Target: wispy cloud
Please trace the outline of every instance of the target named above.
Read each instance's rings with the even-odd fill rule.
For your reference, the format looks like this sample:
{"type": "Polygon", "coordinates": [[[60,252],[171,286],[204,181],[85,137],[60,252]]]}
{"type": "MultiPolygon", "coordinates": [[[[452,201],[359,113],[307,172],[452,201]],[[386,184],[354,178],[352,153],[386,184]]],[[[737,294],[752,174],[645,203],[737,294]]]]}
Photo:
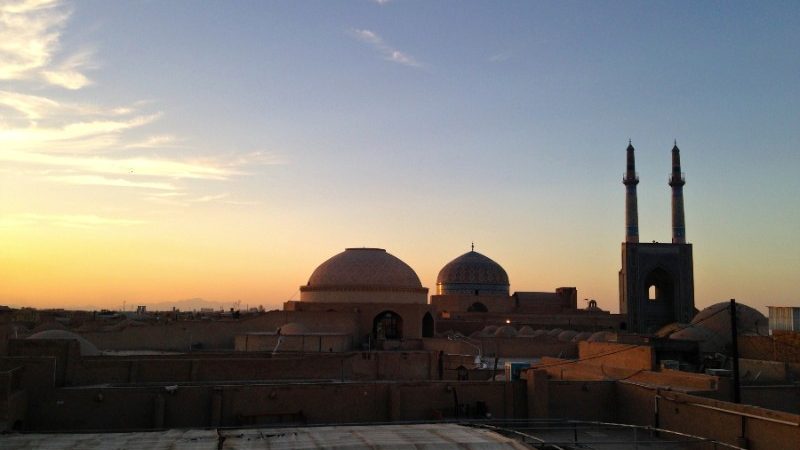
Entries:
{"type": "Polygon", "coordinates": [[[209,195],[208,195],[193,199],[190,201],[197,203],[205,203],[212,202],[218,200],[223,199],[229,196],[229,194],[227,193],[221,193],[223,194],[209,195]]]}
{"type": "Polygon", "coordinates": [[[154,135],[139,141],[135,141],[127,144],[123,147],[130,149],[139,148],[143,149],[148,148],[155,148],[178,147],[181,140],[175,136],[169,135],[154,135]]]}
{"type": "Polygon", "coordinates": [[[68,56],[58,63],[54,62],[55,53],[59,50],[62,30],[70,16],[70,12],[60,0],[8,0],[0,3],[0,80],[36,80],[70,89],[79,89],[89,84],[90,80],[82,73],[82,69],[90,65],[90,52],[84,49],[68,56]]]}
{"type": "Polygon", "coordinates": [[[45,179],[69,184],[80,185],[107,186],[151,189],[172,191],[178,189],[172,183],[148,181],[135,181],[119,178],[112,178],[95,175],[58,175],[56,176],[46,176],[45,179]]]}
{"type": "MultiPolygon", "coordinates": [[[[129,104],[107,106],[81,94],[80,89],[92,83],[85,71],[99,67],[90,45],[66,49],[62,37],[71,16],[71,8],[61,0],[0,0],[0,81],[4,81],[0,94],[0,172],[30,174],[29,180],[73,186],[97,186],[141,191],[141,198],[165,202],[181,201],[185,205],[213,202],[231,202],[227,194],[198,196],[193,190],[200,185],[192,181],[224,182],[256,171],[261,166],[286,163],[284,159],[273,153],[264,151],[244,153],[227,149],[194,149],[191,142],[164,129],[153,132],[154,125],[162,116],[155,101],[135,101],[129,104]],[[79,92],[69,94],[70,100],[60,100],[58,90],[45,88],[59,87],[79,92]],[[160,155],[164,149],[181,149],[160,155]]],[[[39,223],[56,223],[68,226],[86,226],[103,222],[95,216],[48,216],[30,214],[6,218],[4,223],[24,221],[39,223]]]]}
{"type": "Polygon", "coordinates": [[[73,116],[119,116],[132,114],[135,108],[141,106],[144,102],[139,102],[131,107],[103,108],[93,104],[82,104],[70,102],[57,101],[46,97],[5,90],[0,90],[0,106],[8,107],[9,113],[15,113],[18,118],[23,118],[34,121],[45,118],[50,119],[60,119],[73,116]]]}
{"type": "Polygon", "coordinates": [[[376,33],[367,29],[350,29],[350,34],[357,39],[370,45],[380,53],[381,53],[386,60],[411,67],[419,67],[422,65],[414,59],[412,56],[390,46],[376,33]]]}
{"type": "Polygon", "coordinates": [[[0,152],[0,161],[4,161],[34,165],[56,167],[98,174],[113,175],[157,177],[180,179],[192,179],[223,180],[227,179],[232,175],[242,173],[231,167],[225,167],[224,163],[215,164],[209,161],[183,161],[142,157],[126,158],[115,158],[88,156],[71,156],[15,151],[0,152]]]}
{"type": "Polygon", "coordinates": [[[112,218],[88,214],[46,214],[20,213],[18,214],[11,214],[0,217],[0,228],[14,228],[27,227],[39,225],[52,226],[58,226],[76,228],[96,228],[106,226],[130,226],[143,224],[147,222],[141,220],[112,218]]]}
{"type": "Polygon", "coordinates": [[[62,102],[47,97],[0,90],[0,110],[5,121],[0,120],[0,160],[24,169],[38,168],[48,170],[47,180],[74,185],[90,185],[167,190],[180,189],[173,181],[183,179],[226,180],[235,175],[245,174],[247,168],[285,163],[280,157],[268,152],[235,153],[216,157],[181,159],[174,157],[138,156],[120,156],[119,154],[141,149],[159,149],[176,146],[180,139],[170,134],[159,134],[133,139],[128,136],[128,132],[141,131],[161,117],[160,113],[144,113],[139,111],[140,103],[123,107],[105,108],[90,104],[62,102]]]}
{"type": "Polygon", "coordinates": [[[382,6],[389,4],[391,0],[371,0],[372,2],[382,6]]]}
{"type": "Polygon", "coordinates": [[[501,62],[509,60],[513,55],[513,54],[510,50],[506,50],[506,51],[499,52],[492,55],[488,58],[489,63],[490,62],[501,62]]]}

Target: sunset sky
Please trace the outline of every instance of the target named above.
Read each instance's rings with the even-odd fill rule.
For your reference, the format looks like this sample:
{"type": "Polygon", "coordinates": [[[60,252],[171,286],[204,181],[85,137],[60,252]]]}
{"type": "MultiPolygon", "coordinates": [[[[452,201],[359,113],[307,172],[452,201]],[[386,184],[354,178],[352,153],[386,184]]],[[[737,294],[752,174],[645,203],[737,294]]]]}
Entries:
{"type": "Polygon", "coordinates": [[[536,1],[118,1],[0,0],[0,303],[13,306],[113,308],[192,298],[274,308],[292,298],[318,264],[347,247],[381,247],[410,264],[433,293],[438,270],[474,245],[507,269],[513,291],[550,291],[559,286],[577,286],[579,299],[596,298],[600,307],[617,312],[620,244],[624,236],[624,188],[621,182],[629,137],[637,149],[641,241],[670,241],[670,149],[677,138],[687,182],[684,189],[688,241],[694,244],[695,297],[698,308],[732,298],[765,311],[765,305],[800,305],[800,2],[748,2],[536,1]]]}

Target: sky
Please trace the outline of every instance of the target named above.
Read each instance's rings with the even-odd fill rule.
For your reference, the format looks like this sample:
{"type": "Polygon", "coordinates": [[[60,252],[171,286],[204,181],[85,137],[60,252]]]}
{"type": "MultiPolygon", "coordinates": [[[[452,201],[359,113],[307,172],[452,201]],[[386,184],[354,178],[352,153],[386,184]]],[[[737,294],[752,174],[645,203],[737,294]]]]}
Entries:
{"type": "Polygon", "coordinates": [[[408,263],[433,294],[439,269],[471,247],[500,263],[509,274],[512,291],[551,291],[560,286],[576,286],[580,302],[593,297],[603,309],[618,311],[618,275],[624,229],[624,187],[621,183],[628,139],[636,146],[641,241],[670,242],[670,150],[677,139],[687,183],[684,189],[687,237],[694,250],[695,303],[700,308],[732,298],[766,312],[766,305],[799,305],[800,277],[800,4],[796,2],[590,1],[206,1],[0,0],[0,303],[13,306],[110,308],[194,298],[274,309],[293,298],[318,264],[349,247],[381,247],[408,263]]]}

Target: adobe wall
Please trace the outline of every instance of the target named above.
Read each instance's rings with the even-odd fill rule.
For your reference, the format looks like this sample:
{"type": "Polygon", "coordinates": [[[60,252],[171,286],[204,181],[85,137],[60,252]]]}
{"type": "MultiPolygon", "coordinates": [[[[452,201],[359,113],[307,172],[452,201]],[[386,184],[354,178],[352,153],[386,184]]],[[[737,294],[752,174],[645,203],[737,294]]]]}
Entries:
{"type": "Polygon", "coordinates": [[[743,383],[752,384],[779,383],[783,383],[787,381],[788,377],[788,363],[782,362],[770,361],[751,359],[739,358],[739,364],[740,376],[743,383]]]}
{"type": "Polygon", "coordinates": [[[593,421],[613,422],[616,418],[615,381],[585,381],[579,382],[550,380],[547,385],[548,391],[548,401],[549,418],[556,419],[588,420],[593,421]]]}
{"type": "Polygon", "coordinates": [[[312,331],[336,333],[341,332],[355,334],[358,329],[355,314],[343,312],[321,312],[271,311],[264,314],[252,317],[246,317],[236,320],[192,320],[166,321],[161,323],[130,326],[121,330],[107,331],[92,331],[80,332],[81,335],[102,350],[139,350],[143,349],[167,351],[188,351],[194,343],[195,348],[232,350],[235,346],[235,336],[249,332],[273,332],[283,325],[290,322],[300,322],[312,331]]]}
{"type": "Polygon", "coordinates": [[[289,335],[279,336],[275,334],[249,333],[235,336],[235,351],[258,352],[271,352],[277,348],[277,352],[344,352],[353,350],[353,340],[352,335],[317,334],[289,335]],[[280,346],[278,344],[280,338],[280,346]]]}
{"type": "Polygon", "coordinates": [[[667,393],[661,390],[659,402],[659,425],[664,428],[704,436],[734,445],[740,445],[746,442],[750,450],[789,448],[800,441],[800,416],[763,409],[747,405],[740,405],[678,393],[667,393]],[[746,441],[738,440],[743,434],[746,441]],[[764,418],[754,418],[753,414],[764,418]]]}
{"type": "Polygon", "coordinates": [[[430,304],[435,308],[436,312],[447,312],[451,313],[462,312],[466,312],[474,303],[480,303],[484,305],[490,313],[504,313],[513,312],[516,308],[516,303],[512,297],[505,295],[477,295],[455,294],[447,295],[432,295],[430,298],[430,304]]]}
{"type": "MultiPolygon", "coordinates": [[[[372,332],[374,319],[380,314],[387,311],[391,311],[399,315],[402,320],[402,339],[422,339],[422,321],[426,313],[430,313],[435,324],[435,312],[433,306],[426,304],[393,304],[371,303],[355,303],[351,302],[337,303],[323,303],[290,301],[284,303],[284,311],[324,314],[320,317],[326,318],[328,314],[352,314],[357,324],[352,333],[355,339],[354,344],[359,345],[364,338],[372,332]]],[[[312,327],[312,331],[331,331],[329,330],[318,330],[312,327]]]]}
{"type": "Polygon", "coordinates": [[[628,381],[616,382],[615,403],[616,401],[616,421],[619,423],[646,426],[655,426],[655,389],[628,381]]]}
{"type": "Polygon", "coordinates": [[[578,343],[578,354],[579,359],[583,360],[588,364],[612,366],[622,368],[648,370],[654,369],[655,365],[655,353],[651,346],[644,346],[628,344],[622,344],[610,342],[594,342],[582,341],[578,343]]]}
{"type": "Polygon", "coordinates": [[[770,409],[796,414],[800,414],[800,385],[774,385],[769,386],[741,386],[741,398],[743,403],[770,409]]]}
{"type": "Polygon", "coordinates": [[[495,382],[421,382],[399,383],[374,382],[362,383],[252,384],[216,386],[180,386],[169,391],[161,387],[100,387],[59,389],[53,396],[53,407],[40,410],[30,418],[26,430],[129,430],[136,429],[251,425],[281,422],[305,423],[310,424],[424,420],[470,416],[483,409],[496,418],[526,418],[524,394],[511,383],[495,382]]]}
{"type": "Polygon", "coordinates": [[[8,344],[8,358],[1,358],[10,361],[16,358],[26,358],[30,360],[32,365],[39,366],[43,364],[45,368],[40,370],[50,371],[50,363],[41,361],[34,363],[44,357],[52,357],[52,382],[48,383],[50,385],[63,385],[72,364],[81,359],[79,342],[75,340],[30,339],[11,339],[8,344]]]}
{"type": "Polygon", "coordinates": [[[718,377],[704,374],[699,374],[666,369],[659,371],[649,371],[641,369],[620,367],[598,364],[593,364],[588,361],[583,362],[545,357],[540,360],[539,364],[535,365],[534,369],[546,371],[551,380],[591,381],[608,380],[617,381],[624,380],[654,386],[662,386],[687,392],[716,391],[720,386],[720,381],[718,377]]]}
{"type": "Polygon", "coordinates": [[[739,353],[741,358],[768,360],[785,362],[790,363],[800,363],[800,333],[776,333],[771,336],[739,336],[738,341],[739,353]]]}
{"type": "MultiPolygon", "coordinates": [[[[487,359],[495,357],[508,358],[530,358],[542,356],[559,356],[568,358],[577,356],[577,345],[573,343],[560,341],[550,336],[539,336],[534,338],[528,337],[501,338],[497,337],[485,338],[470,338],[469,342],[481,348],[482,356],[487,359]]],[[[477,351],[475,347],[460,340],[453,341],[443,338],[430,338],[423,340],[424,349],[432,351],[444,351],[448,353],[475,355],[477,351]]]]}
{"type": "Polygon", "coordinates": [[[458,331],[466,335],[479,331],[488,325],[504,325],[507,318],[512,321],[511,325],[518,329],[523,326],[528,325],[535,329],[548,329],[559,328],[580,331],[612,331],[617,330],[621,322],[627,320],[619,314],[593,313],[579,310],[571,313],[533,314],[516,312],[512,313],[449,312],[449,318],[438,318],[437,323],[437,329],[440,333],[449,330],[458,331]]]}
{"type": "Polygon", "coordinates": [[[161,382],[165,383],[267,380],[343,380],[430,380],[438,376],[438,355],[428,352],[367,352],[361,353],[318,354],[310,357],[283,355],[274,358],[269,354],[248,354],[235,357],[194,354],[160,356],[102,357],[84,357],[75,363],[66,380],[66,385],[76,386],[106,383],[128,383],[161,382]]]}

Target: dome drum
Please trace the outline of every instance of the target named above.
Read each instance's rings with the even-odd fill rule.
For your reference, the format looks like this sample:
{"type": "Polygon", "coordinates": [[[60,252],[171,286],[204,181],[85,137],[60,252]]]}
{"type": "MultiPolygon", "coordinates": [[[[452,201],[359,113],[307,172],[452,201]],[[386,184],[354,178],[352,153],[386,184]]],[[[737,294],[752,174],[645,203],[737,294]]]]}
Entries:
{"type": "Polygon", "coordinates": [[[472,284],[464,283],[437,283],[437,293],[440,295],[469,295],[488,296],[490,295],[509,296],[509,285],[503,285],[472,284]]]}

